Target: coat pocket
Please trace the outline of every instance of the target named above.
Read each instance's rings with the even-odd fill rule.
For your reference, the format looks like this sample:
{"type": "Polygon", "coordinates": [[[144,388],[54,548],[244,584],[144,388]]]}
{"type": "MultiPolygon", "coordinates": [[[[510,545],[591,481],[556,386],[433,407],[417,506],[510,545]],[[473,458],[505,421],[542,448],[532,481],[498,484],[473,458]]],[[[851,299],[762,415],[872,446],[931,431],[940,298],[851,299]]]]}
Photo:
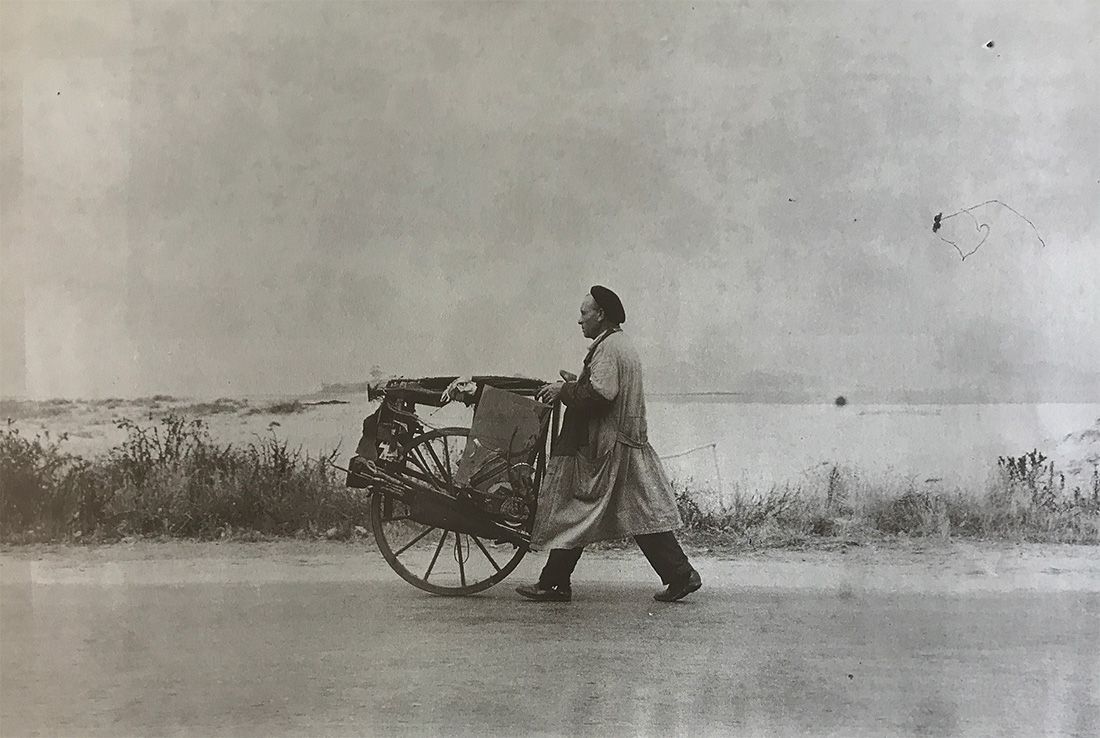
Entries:
{"type": "Polygon", "coordinates": [[[613,481],[612,474],[613,465],[612,461],[614,454],[610,451],[601,457],[593,458],[582,452],[574,455],[574,497],[580,501],[593,502],[600,500],[609,492],[613,481]]]}

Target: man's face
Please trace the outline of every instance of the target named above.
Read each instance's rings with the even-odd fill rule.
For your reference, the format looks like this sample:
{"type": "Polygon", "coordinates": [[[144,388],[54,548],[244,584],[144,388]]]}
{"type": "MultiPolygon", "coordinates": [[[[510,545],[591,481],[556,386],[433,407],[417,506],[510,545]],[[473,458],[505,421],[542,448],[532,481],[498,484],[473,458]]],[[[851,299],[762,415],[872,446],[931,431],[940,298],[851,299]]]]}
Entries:
{"type": "Polygon", "coordinates": [[[581,326],[583,335],[587,338],[593,339],[599,336],[602,326],[601,324],[604,317],[603,311],[597,304],[590,294],[585,296],[580,308],[580,317],[577,323],[581,326]]]}

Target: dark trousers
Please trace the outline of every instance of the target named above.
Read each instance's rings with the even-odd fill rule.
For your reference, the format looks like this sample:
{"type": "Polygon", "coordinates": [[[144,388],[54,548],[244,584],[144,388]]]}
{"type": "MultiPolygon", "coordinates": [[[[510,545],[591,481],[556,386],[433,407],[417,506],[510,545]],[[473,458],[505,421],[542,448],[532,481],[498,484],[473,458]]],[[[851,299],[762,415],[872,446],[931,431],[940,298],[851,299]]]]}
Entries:
{"type": "MultiPolygon", "coordinates": [[[[670,531],[658,533],[637,535],[634,539],[661,580],[666,585],[686,579],[693,569],[674,534],[670,531]]],[[[583,552],[583,547],[573,549],[552,549],[539,578],[539,584],[544,587],[555,586],[570,587],[570,578],[583,552]]]]}

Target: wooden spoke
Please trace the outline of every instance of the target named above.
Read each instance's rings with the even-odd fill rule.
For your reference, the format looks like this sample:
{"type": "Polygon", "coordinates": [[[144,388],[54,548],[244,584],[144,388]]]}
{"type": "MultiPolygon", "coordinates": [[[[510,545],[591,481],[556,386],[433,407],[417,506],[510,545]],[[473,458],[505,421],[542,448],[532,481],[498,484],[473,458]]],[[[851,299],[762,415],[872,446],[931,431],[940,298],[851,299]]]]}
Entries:
{"type": "Polygon", "coordinates": [[[425,472],[417,468],[419,461],[416,466],[408,465],[402,470],[401,474],[410,478],[415,479],[433,486],[438,487],[439,485],[436,475],[429,472],[425,472]]]}
{"type": "Polygon", "coordinates": [[[471,485],[476,486],[487,480],[504,472],[509,467],[505,461],[499,459],[490,462],[486,462],[472,477],[470,481],[471,485]]]}
{"type": "MultiPolygon", "coordinates": [[[[419,464],[427,474],[431,475],[434,480],[438,477],[432,469],[421,447],[414,447],[412,450],[416,455],[419,464]]],[[[430,446],[430,444],[423,444],[426,446],[430,446]]]]}
{"type": "Polygon", "coordinates": [[[444,530],[439,542],[423,578],[425,582],[427,581],[433,568],[438,558],[448,534],[448,530],[444,530]]]}
{"type": "Polygon", "coordinates": [[[482,543],[476,536],[470,536],[475,543],[497,572],[501,572],[501,567],[496,562],[482,543]]]}
{"type": "Polygon", "coordinates": [[[416,454],[415,458],[411,453],[406,456],[407,460],[414,461],[420,468],[423,473],[427,475],[429,479],[434,479],[434,476],[424,460],[418,449],[414,447],[411,451],[416,454]]]}
{"type": "MultiPolygon", "coordinates": [[[[446,428],[427,432],[415,438],[402,449],[401,461],[391,467],[394,475],[410,483],[418,500],[423,496],[424,505],[404,503],[397,494],[381,489],[371,496],[371,524],[379,552],[390,567],[403,579],[417,588],[434,594],[452,596],[470,595],[484,590],[500,582],[516,568],[528,550],[522,546],[513,547],[508,554],[492,551],[478,537],[467,531],[450,529],[446,509],[456,501],[452,491],[456,465],[463,455],[469,432],[466,428],[446,428]],[[445,546],[453,550],[455,562],[442,555],[445,546]],[[435,531],[441,531],[438,539],[431,543],[435,531]],[[470,555],[476,546],[481,555],[470,555]]],[[[455,525],[461,526],[465,513],[455,516],[455,525]]],[[[468,511],[474,497],[462,509],[468,511]]]]}
{"type": "Polygon", "coordinates": [[[461,585],[462,587],[466,587],[466,579],[465,564],[462,552],[461,538],[461,534],[456,534],[456,556],[460,571],[461,585]]]}
{"type": "MultiPolygon", "coordinates": [[[[447,487],[453,487],[453,481],[450,469],[444,466],[442,462],[439,458],[431,443],[424,444],[443,477],[443,481],[446,483],[447,487]]],[[[444,448],[447,444],[444,438],[444,448]]]]}
{"type": "Polygon", "coordinates": [[[399,556],[422,539],[428,535],[431,531],[436,529],[433,527],[428,527],[421,533],[400,549],[394,553],[394,557],[399,556]]]}
{"type": "Polygon", "coordinates": [[[450,444],[446,436],[443,439],[443,445],[444,455],[449,475],[453,484],[453,474],[451,474],[452,469],[450,455],[450,444]]]}

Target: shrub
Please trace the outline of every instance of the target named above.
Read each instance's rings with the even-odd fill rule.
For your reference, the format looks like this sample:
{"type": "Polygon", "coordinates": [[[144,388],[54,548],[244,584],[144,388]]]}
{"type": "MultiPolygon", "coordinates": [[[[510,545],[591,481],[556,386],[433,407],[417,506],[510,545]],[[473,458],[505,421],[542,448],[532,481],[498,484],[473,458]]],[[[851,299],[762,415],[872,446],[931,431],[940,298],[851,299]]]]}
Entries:
{"type": "Polygon", "coordinates": [[[677,501],[687,535],[709,542],[719,535],[734,543],[783,545],[809,538],[892,536],[935,538],[960,537],[1091,544],[1100,543],[1100,471],[1095,468],[1088,488],[1067,490],[1065,478],[1048,458],[1037,450],[1019,457],[1001,457],[985,490],[946,490],[917,484],[914,480],[882,479],[870,481],[853,470],[832,466],[819,478],[806,480],[797,487],[773,488],[762,494],[736,494],[731,504],[707,508],[699,502],[707,497],[704,490],[677,489],[677,501]]]}
{"type": "Polygon", "coordinates": [[[2,535],[47,539],[73,535],[108,538],[129,534],[157,534],[213,538],[239,530],[271,535],[291,535],[300,530],[315,531],[333,527],[350,528],[354,521],[365,519],[366,502],[360,493],[346,489],[330,463],[335,454],[313,456],[271,435],[243,447],[215,443],[203,422],[168,414],[158,425],[143,426],[124,419],[117,424],[128,433],[125,440],[106,454],[88,461],[61,453],[59,441],[37,438],[31,442],[10,429],[0,439],[0,503],[3,507],[2,535]]]}
{"type": "Polygon", "coordinates": [[[10,422],[0,435],[0,525],[4,530],[17,529],[38,524],[51,506],[51,501],[64,475],[70,459],[59,450],[64,437],[54,440],[47,434],[36,436],[32,439],[23,436],[18,429],[12,428],[10,422]]]}
{"type": "Polygon", "coordinates": [[[949,535],[951,528],[945,497],[941,495],[911,488],[898,498],[880,500],[867,511],[870,521],[877,530],[890,534],[903,533],[916,536],[934,536],[945,537],[949,535]]]}
{"type": "Polygon", "coordinates": [[[811,526],[811,519],[816,506],[810,501],[800,496],[797,489],[786,487],[770,489],[766,494],[750,495],[736,493],[729,504],[720,504],[711,509],[704,508],[697,500],[705,496],[682,487],[676,490],[676,500],[685,531],[691,536],[709,540],[721,537],[748,542],[780,538],[785,540],[804,535],[811,526]]]}
{"type": "MultiPolygon", "coordinates": [[[[114,538],[132,533],[196,537],[314,535],[333,528],[345,532],[367,520],[367,498],[359,491],[346,488],[331,463],[337,453],[315,455],[291,447],[272,432],[244,446],[215,442],[203,421],[169,413],[152,426],[121,419],[116,425],[127,433],[123,441],[106,453],[86,460],[63,451],[66,436],[24,436],[10,424],[0,434],[0,536],[9,541],[114,538]]],[[[942,490],[899,479],[868,480],[855,471],[835,466],[822,468],[823,476],[757,493],[738,490],[726,504],[709,489],[679,486],[676,501],[689,538],[752,545],[784,545],[817,538],[893,535],[942,538],[948,536],[1100,544],[1100,470],[1094,469],[1089,487],[1067,490],[1065,477],[1037,450],[1023,456],[999,458],[986,489],[976,492],[942,490]]]]}

